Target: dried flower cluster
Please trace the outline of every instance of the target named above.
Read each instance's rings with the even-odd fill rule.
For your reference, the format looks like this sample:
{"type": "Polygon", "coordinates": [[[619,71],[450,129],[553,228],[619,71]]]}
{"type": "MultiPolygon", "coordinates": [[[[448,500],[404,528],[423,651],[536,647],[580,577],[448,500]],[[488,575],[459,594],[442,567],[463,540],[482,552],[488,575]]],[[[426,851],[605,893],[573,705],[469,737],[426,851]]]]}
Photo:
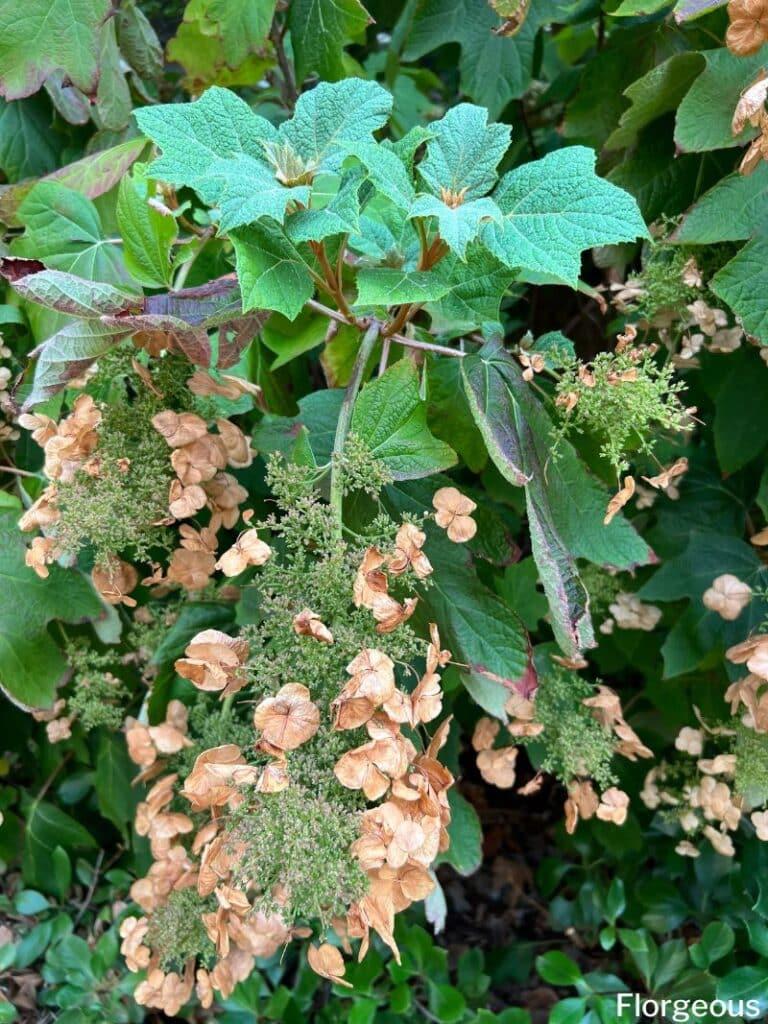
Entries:
{"type": "MultiPolygon", "coordinates": [[[[192,410],[165,408],[161,386],[165,378],[186,371],[161,357],[155,361],[158,383],[145,365],[124,357],[114,365],[110,362],[93,377],[96,385],[116,378],[129,380],[140,397],[101,407],[89,393],[79,394],[70,411],[58,424],[43,414],[23,414],[19,420],[45,452],[44,472],[50,482],[19,522],[24,531],[40,530],[27,551],[27,563],[41,576],[47,576],[50,562],[87,544],[95,549],[94,585],[108,603],[134,606],[133,592],[141,579],[133,561],[151,560],[153,573],[140,581],[151,588],[175,584],[190,592],[205,588],[216,571],[234,577],[250,565],[259,565],[269,555],[253,530],[246,529],[233,546],[219,557],[219,530],[236,527],[247,492],[227,469],[243,469],[251,464],[253,456],[248,439],[234,423],[218,415],[213,432],[206,418],[192,410]],[[171,548],[166,567],[155,560],[171,548]],[[177,543],[168,528],[179,523],[177,543]]],[[[203,371],[196,371],[196,388],[182,393],[187,404],[212,392],[199,382],[203,371]]],[[[171,388],[177,400],[179,387],[171,388]]]]}
{"type": "MultiPolygon", "coordinates": [[[[356,552],[327,532],[328,509],[313,492],[301,490],[302,470],[274,463],[269,471],[283,516],[258,525],[284,540],[279,557],[265,541],[239,543],[250,564],[259,564],[260,622],[237,637],[209,628],[193,636],[175,670],[198,695],[191,711],[177,699],[169,703],[164,721],[154,726],[129,718],[126,729],[130,757],[153,784],[136,812],[136,830],[149,838],[154,861],[147,874],[133,886],[132,897],[144,913],[122,922],[123,952],[130,969],[148,971],[136,992],[138,1003],[173,1014],[194,992],[205,1008],[219,992],[224,998],[252,970],[255,957],[271,955],[294,937],[319,936],[308,952],[309,965],[320,975],[345,985],[342,949],[351,954],[351,940],[360,939],[359,957],[365,956],[372,930],[398,954],[394,936],[395,915],[433,890],[430,866],[448,842],[450,772],[438,760],[451,720],[444,721],[430,736],[423,729],[442,712],[441,669],[451,660],[432,624],[428,644],[418,640],[408,622],[419,599],[405,588],[425,582],[433,571],[424,549],[425,534],[413,521],[390,526],[388,543],[380,521],[379,542],[356,552]],[[424,668],[410,667],[416,657],[424,668]]],[[[458,494],[436,497],[436,507],[463,536],[472,504],[458,494]]],[[[203,436],[197,422],[166,419],[161,423],[169,438],[197,445],[203,436]]]]}
{"type": "Polygon", "coordinates": [[[538,687],[526,696],[514,692],[505,706],[511,720],[505,730],[514,742],[496,746],[503,727],[498,720],[484,716],[477,722],[472,739],[480,772],[486,781],[501,788],[511,788],[516,782],[517,745],[526,745],[537,738],[546,751],[540,769],[534,777],[517,791],[525,796],[540,789],[545,772],[554,775],[566,786],[565,817],[567,831],[573,833],[579,820],[594,817],[620,825],[627,819],[629,797],[615,785],[612,763],[615,754],[634,760],[653,756],[623,717],[620,701],[616,693],[602,683],[594,687],[567,666],[550,668],[540,676],[538,687]]]}
{"type": "MultiPolygon", "coordinates": [[[[727,650],[726,656],[733,665],[745,665],[748,675],[732,683],[725,692],[733,720],[725,725],[709,726],[699,717],[699,727],[683,727],[674,744],[683,757],[674,763],[662,762],[647,774],[641,796],[644,803],[678,825],[685,835],[675,848],[681,856],[698,857],[701,853],[697,840],[706,839],[719,854],[729,857],[735,856],[734,836],[748,817],[759,840],[768,841],[768,636],[759,634],[727,650]]],[[[718,605],[727,609],[728,596],[711,588],[718,605]]]]}

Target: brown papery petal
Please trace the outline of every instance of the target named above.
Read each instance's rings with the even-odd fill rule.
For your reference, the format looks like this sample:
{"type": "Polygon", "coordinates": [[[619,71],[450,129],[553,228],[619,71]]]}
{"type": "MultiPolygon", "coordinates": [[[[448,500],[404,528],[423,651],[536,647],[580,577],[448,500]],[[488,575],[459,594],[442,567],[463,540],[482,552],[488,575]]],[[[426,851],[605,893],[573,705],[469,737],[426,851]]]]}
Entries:
{"type": "Polygon", "coordinates": [[[259,704],[254,714],[254,725],[269,743],[282,750],[292,750],[300,746],[314,735],[319,727],[320,715],[318,707],[311,702],[309,690],[301,684],[288,684],[283,686],[275,697],[266,699],[259,704]]]}

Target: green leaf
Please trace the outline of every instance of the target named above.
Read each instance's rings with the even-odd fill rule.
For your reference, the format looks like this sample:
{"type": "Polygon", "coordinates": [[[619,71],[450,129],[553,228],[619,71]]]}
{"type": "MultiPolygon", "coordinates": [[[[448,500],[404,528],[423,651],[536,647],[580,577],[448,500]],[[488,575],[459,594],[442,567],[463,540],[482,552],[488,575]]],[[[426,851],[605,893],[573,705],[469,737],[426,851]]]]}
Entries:
{"type": "Polygon", "coordinates": [[[705,65],[704,57],[698,53],[684,53],[675,55],[654,67],[624,90],[624,94],[632,105],[621,115],[618,126],[605,142],[606,149],[619,149],[632,145],[636,140],[640,130],[667,112],[676,110],[695,77],[702,71],[705,65]]]}
{"type": "Polygon", "coordinates": [[[357,398],[352,419],[351,430],[368,446],[374,457],[384,462],[395,480],[403,480],[429,476],[456,464],[456,455],[449,446],[432,435],[427,427],[426,406],[419,393],[419,373],[411,360],[406,358],[394,364],[382,375],[364,387],[357,398]]]}
{"type": "Polygon", "coordinates": [[[765,64],[768,51],[764,46],[758,53],[748,56],[737,56],[725,48],[705,51],[702,55],[706,62],[706,67],[696,79],[678,107],[674,137],[677,148],[686,152],[698,152],[738,146],[755,134],[755,129],[748,127],[738,136],[733,135],[731,126],[734,110],[742,92],[753,80],[758,72],[765,64]]]}
{"type": "Polygon", "coordinates": [[[768,1005],[768,975],[763,967],[753,967],[747,966],[735,969],[720,979],[717,984],[717,998],[726,1002],[730,1000],[754,1000],[759,1003],[762,1012],[768,1005]]]}
{"type": "Polygon", "coordinates": [[[291,320],[295,319],[313,293],[314,286],[309,269],[299,252],[278,226],[265,221],[237,231],[232,234],[244,311],[257,308],[277,311],[291,320]]]}
{"type": "Polygon", "coordinates": [[[31,95],[41,87],[48,76],[58,71],[64,72],[73,85],[89,95],[94,92],[98,78],[98,29],[107,16],[110,7],[109,0],[29,0],[22,11],[5,4],[0,11],[0,94],[7,99],[16,99],[31,95]]]}
{"type": "Polygon", "coordinates": [[[431,431],[455,450],[465,464],[474,472],[480,473],[487,463],[487,451],[482,437],[475,423],[463,388],[460,358],[430,358],[428,372],[428,420],[431,431]]]}
{"type": "Polygon", "coordinates": [[[51,891],[54,881],[51,877],[51,858],[56,847],[62,847],[66,850],[85,849],[94,849],[97,845],[90,833],[73,818],[52,804],[41,800],[24,797],[22,804],[25,820],[24,846],[22,867],[25,881],[45,891],[51,891]]]}
{"type": "MultiPolygon", "coordinates": [[[[482,584],[471,566],[468,552],[451,549],[451,541],[444,541],[440,548],[441,564],[432,577],[433,584],[424,600],[427,607],[440,623],[458,660],[467,665],[469,670],[462,680],[471,694],[479,696],[481,705],[492,713],[504,718],[503,705],[509,697],[511,688],[523,678],[528,665],[526,636],[512,609],[482,584]]],[[[436,542],[430,541],[430,550],[437,550],[436,542]]]]}
{"type": "Polygon", "coordinates": [[[476,811],[454,786],[447,792],[451,814],[451,819],[448,829],[450,845],[446,851],[438,857],[437,863],[448,863],[461,875],[466,877],[478,870],[482,862],[482,829],[476,811]]]}
{"type": "MultiPolygon", "coordinates": [[[[270,366],[273,371],[288,363],[303,353],[310,351],[323,343],[328,332],[328,322],[325,318],[313,313],[309,310],[304,310],[294,321],[290,321],[278,314],[272,315],[263,328],[261,337],[263,344],[275,354],[276,358],[270,366]]],[[[355,336],[359,341],[359,332],[355,331],[355,336]]]]}
{"type": "Polygon", "coordinates": [[[736,172],[725,177],[704,194],[686,214],[673,236],[675,242],[700,245],[729,241],[748,240],[757,230],[764,229],[768,216],[768,163],[763,160],[751,175],[743,175],[736,172]]]}
{"type": "Polygon", "coordinates": [[[386,268],[360,269],[356,280],[358,292],[355,302],[356,307],[387,306],[409,303],[423,303],[439,299],[448,293],[450,288],[435,272],[414,270],[410,271],[386,268]]]}
{"type": "Polygon", "coordinates": [[[26,229],[23,237],[13,244],[13,254],[31,257],[43,262],[52,269],[67,271],[87,279],[117,283],[127,279],[119,247],[107,239],[96,207],[88,198],[54,181],[45,181],[37,184],[25,198],[18,210],[19,219],[26,229]]]}
{"type": "Polygon", "coordinates": [[[429,1007],[439,1024],[456,1024],[463,1018],[466,1008],[466,1001],[464,995],[456,988],[447,984],[436,984],[429,980],[429,1007]]]}
{"type": "Polygon", "coordinates": [[[423,195],[416,198],[410,209],[409,218],[434,216],[437,220],[439,234],[451,250],[464,262],[468,244],[477,238],[483,224],[492,221],[500,224],[502,217],[501,211],[493,200],[486,198],[480,198],[452,207],[434,196],[423,195]]]}
{"type": "Polygon", "coordinates": [[[531,430],[518,403],[516,392],[526,387],[514,365],[498,345],[491,344],[484,347],[479,354],[465,358],[462,364],[466,393],[477,424],[484,438],[491,458],[502,476],[515,486],[524,486],[532,548],[552,614],[553,631],[562,649],[570,655],[594,644],[588,610],[588,595],[579,577],[574,559],[558,533],[546,489],[544,468],[539,460],[531,430]]]}
{"type": "Polygon", "coordinates": [[[327,171],[338,172],[351,144],[371,141],[372,134],[386,123],[392,108],[392,96],[377,83],[356,78],[350,78],[334,84],[323,82],[300,96],[292,118],[280,126],[280,140],[287,143],[308,163],[327,171]]]}
{"type": "Polygon", "coordinates": [[[46,628],[50,620],[59,619],[66,622],[76,622],[99,616],[101,612],[101,604],[88,581],[79,573],[51,565],[48,579],[40,579],[25,563],[25,548],[24,537],[17,527],[18,511],[2,509],[0,515],[0,574],[4,582],[4,599],[0,607],[0,685],[8,697],[23,707],[47,708],[52,706],[57,685],[66,677],[67,664],[46,628]]]}
{"type": "Polygon", "coordinates": [[[724,5],[728,0],[678,0],[675,6],[675,20],[679,23],[681,23],[698,18],[724,5]]]}
{"type": "Polygon", "coordinates": [[[729,168],[723,165],[723,151],[702,155],[677,153],[671,135],[671,118],[665,117],[642,130],[636,143],[612,169],[607,176],[611,182],[634,195],[644,219],[650,223],[662,216],[674,216],[687,208],[699,192],[717,180],[729,168]]]}
{"type": "Polygon", "coordinates": [[[149,203],[152,192],[143,165],[135,165],[132,174],[124,178],[120,185],[116,210],[118,224],[124,244],[124,256],[127,269],[142,286],[150,288],[165,288],[171,285],[171,249],[177,233],[176,219],[169,212],[165,213],[149,203]]]}
{"type": "Polygon", "coordinates": [[[612,12],[612,16],[617,17],[628,17],[647,16],[672,5],[675,0],[622,0],[618,8],[612,12]]]}
{"type": "Polygon", "coordinates": [[[131,786],[134,768],[127,752],[127,747],[122,734],[112,735],[103,731],[99,737],[99,744],[95,767],[95,788],[100,814],[115,825],[126,839],[128,834],[127,825],[132,820],[138,800],[138,791],[131,786]]]}
{"type": "Polygon", "coordinates": [[[93,111],[94,120],[100,128],[112,131],[120,131],[126,127],[131,116],[132,108],[131,93],[123,69],[122,59],[117,43],[115,18],[108,18],[99,29],[99,78],[93,111]]]}
{"type": "Polygon", "coordinates": [[[548,606],[546,598],[537,588],[539,578],[535,559],[529,557],[505,568],[503,578],[497,583],[497,588],[507,604],[512,608],[529,631],[535,630],[539,622],[547,614],[548,606]]]}
{"type": "Polygon", "coordinates": [[[42,176],[57,167],[58,148],[51,130],[51,116],[49,108],[40,96],[23,100],[8,102],[0,99],[0,168],[11,183],[23,178],[42,176]]]}
{"type": "Polygon", "coordinates": [[[360,162],[365,170],[367,177],[381,194],[385,196],[400,210],[408,210],[415,197],[415,190],[405,163],[392,146],[386,143],[376,143],[364,141],[345,144],[345,152],[360,162]]]}
{"type": "Polygon", "coordinates": [[[359,0],[292,0],[288,16],[288,22],[295,59],[297,79],[302,82],[311,74],[315,73],[322,79],[333,81],[343,78],[348,71],[343,49],[346,45],[361,36],[372,20],[359,0]]]}
{"type": "Polygon", "coordinates": [[[434,271],[449,288],[443,297],[426,305],[432,320],[432,328],[434,332],[448,333],[454,336],[478,329],[486,324],[499,322],[501,300],[515,277],[514,272],[493,256],[480,244],[470,244],[464,261],[453,254],[444,257],[434,271]]]}
{"type": "Polygon", "coordinates": [[[634,198],[594,174],[595,153],[583,147],[574,146],[552,152],[542,159],[520,166],[503,177],[493,194],[504,215],[501,225],[489,224],[483,229],[483,239],[491,251],[508,266],[547,275],[575,287],[579,277],[581,253],[589,248],[648,236],[634,198]]]}
{"type": "Polygon", "coordinates": [[[549,984],[559,986],[573,986],[582,978],[581,970],[573,960],[560,951],[551,951],[537,957],[535,963],[536,969],[541,978],[549,984]]]}
{"type": "Polygon", "coordinates": [[[94,321],[71,321],[30,354],[37,356],[32,392],[27,397],[23,407],[31,408],[57,393],[69,381],[77,377],[97,359],[109,351],[131,331],[128,326],[113,326],[94,320],[94,321]]]}
{"type": "MultiPolygon", "coordinates": [[[[136,138],[121,144],[89,155],[50,173],[41,181],[50,182],[54,181],[90,198],[95,198],[110,190],[124,175],[146,146],[145,139],[136,138]]],[[[0,197],[0,216],[6,223],[19,226],[16,215],[20,204],[36,183],[27,181],[7,188],[0,197]]]]}
{"type": "Polygon", "coordinates": [[[271,26],[276,0],[209,0],[206,11],[206,16],[213,24],[215,34],[219,37],[226,53],[228,62],[231,67],[237,67],[243,63],[250,54],[263,48],[271,26]]]}
{"type": "Polygon", "coordinates": [[[713,963],[727,955],[734,948],[735,938],[732,928],[724,922],[713,921],[709,923],[703,932],[699,941],[688,948],[693,965],[705,970],[713,963]]]}
{"type": "Polygon", "coordinates": [[[211,87],[194,103],[160,105],[137,109],[136,118],[142,131],[162,149],[162,155],[150,165],[151,176],[167,181],[177,187],[187,186],[194,189],[207,204],[218,208],[222,230],[237,227],[267,216],[282,222],[288,204],[293,201],[307,204],[310,189],[305,185],[286,187],[276,179],[273,168],[267,163],[264,144],[277,142],[277,130],[264,118],[254,113],[245,102],[229,90],[211,87]]]}
{"type": "Polygon", "coordinates": [[[510,128],[501,124],[488,124],[488,110],[464,102],[453,108],[441,119],[430,125],[432,137],[427,143],[426,156],[418,165],[419,175],[434,195],[439,197],[443,190],[464,195],[467,201],[485,196],[497,181],[497,166],[510,143],[510,128]]]}
{"type": "Polygon", "coordinates": [[[50,905],[45,896],[34,890],[27,889],[19,891],[13,900],[13,906],[17,913],[24,915],[35,915],[49,909],[50,905]]]}
{"type": "MultiPolygon", "coordinates": [[[[163,47],[148,19],[135,1],[121,3],[115,15],[120,52],[128,63],[145,81],[150,82],[159,79],[163,71],[164,61],[163,47]]],[[[234,8],[238,5],[234,3],[230,5],[234,8]]]]}
{"type": "Polygon", "coordinates": [[[559,1001],[553,1006],[549,1017],[548,1024],[583,1024],[587,1021],[591,1021],[591,1017],[587,1015],[587,999],[583,997],[571,997],[559,1001]]]}
{"type": "Polygon", "coordinates": [[[715,275],[711,282],[711,287],[715,294],[724,301],[741,321],[746,332],[753,335],[764,344],[768,344],[768,304],[765,298],[768,287],[768,237],[759,237],[751,241],[715,275]]]}
{"type": "Polygon", "coordinates": [[[168,42],[166,50],[169,60],[179,63],[187,71],[182,83],[187,90],[197,93],[212,85],[227,86],[250,86],[261,78],[274,65],[266,45],[240,60],[244,45],[249,45],[253,40],[252,33],[265,0],[247,0],[247,7],[234,0],[232,5],[215,0],[191,0],[185,7],[183,19],[172,39],[168,42]],[[231,43],[235,19],[226,18],[226,9],[233,6],[235,15],[239,12],[253,20],[247,36],[239,34],[233,46],[225,45],[222,32],[228,33],[227,44],[231,43]]]}
{"type": "Polygon", "coordinates": [[[344,174],[336,191],[325,205],[319,208],[314,205],[317,197],[317,191],[313,190],[313,209],[296,211],[287,218],[285,226],[286,235],[295,243],[324,240],[330,236],[355,233],[359,230],[360,201],[359,194],[363,179],[362,171],[355,169],[344,174]]]}
{"type": "Polygon", "coordinates": [[[461,90],[490,111],[491,117],[497,118],[510,101],[523,95],[531,80],[536,36],[540,27],[547,19],[549,4],[533,4],[521,30],[511,39],[495,33],[502,23],[489,4],[475,0],[426,0],[416,7],[403,55],[406,61],[415,61],[437,48],[450,43],[457,43],[461,49],[460,64],[461,90]]]}
{"type": "MultiPolygon", "coordinates": [[[[728,360],[724,372],[725,378],[717,393],[715,402],[714,441],[720,467],[724,473],[736,472],[759,455],[768,443],[768,404],[765,400],[766,385],[768,381],[768,373],[763,362],[754,350],[745,350],[734,354],[733,358],[728,360]]],[[[768,307],[765,314],[768,327],[768,307]]]]}

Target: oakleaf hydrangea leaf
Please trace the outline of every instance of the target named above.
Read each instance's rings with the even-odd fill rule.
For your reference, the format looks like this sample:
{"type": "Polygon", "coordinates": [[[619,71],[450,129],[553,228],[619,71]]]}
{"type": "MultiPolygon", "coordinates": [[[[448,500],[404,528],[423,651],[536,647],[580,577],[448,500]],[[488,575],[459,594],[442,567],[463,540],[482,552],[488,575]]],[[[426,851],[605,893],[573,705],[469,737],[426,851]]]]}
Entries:
{"type": "Polygon", "coordinates": [[[427,144],[426,158],[419,164],[419,175],[436,196],[444,191],[460,195],[467,200],[486,195],[497,181],[496,169],[510,142],[510,128],[502,124],[488,124],[488,110],[465,102],[450,110],[442,119],[431,126],[433,137],[427,144]]]}
{"type": "Polygon", "coordinates": [[[419,390],[419,373],[411,359],[402,359],[389,368],[384,374],[365,386],[357,398],[353,415],[351,429],[368,447],[374,456],[384,462],[396,480],[413,479],[425,477],[453,466],[456,462],[456,455],[449,446],[432,435],[427,425],[426,404],[421,398],[419,390]]]}
{"type": "Polygon", "coordinates": [[[210,170],[210,181],[218,193],[215,199],[200,193],[204,199],[219,208],[221,229],[225,231],[251,223],[262,217],[268,217],[282,223],[289,203],[294,202],[305,204],[309,200],[310,188],[306,185],[286,187],[277,180],[269,167],[245,154],[237,154],[228,159],[212,164],[210,170]]]}
{"type": "Polygon", "coordinates": [[[303,184],[287,187],[279,181],[268,161],[265,145],[277,143],[277,131],[267,120],[253,113],[246,103],[229,90],[213,87],[194,103],[163,105],[139,109],[135,114],[143,132],[162,148],[162,154],[150,167],[151,176],[167,181],[176,187],[186,186],[194,189],[206,203],[220,209],[222,228],[226,230],[253,222],[264,215],[282,222],[289,201],[307,202],[310,188],[303,184]]]}
{"type": "Polygon", "coordinates": [[[749,242],[736,256],[722,267],[712,280],[712,289],[731,309],[741,322],[746,332],[756,337],[763,345],[768,344],[768,309],[765,298],[768,281],[768,241],[763,237],[758,237],[749,242]]]}
{"type": "Polygon", "coordinates": [[[399,209],[408,210],[415,197],[415,190],[405,163],[394,148],[383,143],[378,144],[371,142],[363,141],[347,145],[346,151],[360,162],[366,170],[368,178],[378,191],[385,196],[399,209]]]}
{"type": "Polygon", "coordinates": [[[537,161],[520,166],[504,176],[492,195],[504,214],[501,224],[490,223],[483,230],[482,238],[492,253],[508,266],[548,275],[574,287],[577,285],[582,252],[590,247],[634,240],[638,237],[647,237],[647,231],[634,198],[616,186],[598,177],[594,172],[596,156],[592,150],[577,145],[558,150],[537,161]]]}
{"type": "Polygon", "coordinates": [[[432,195],[421,195],[414,201],[409,214],[409,218],[431,216],[437,217],[439,234],[453,252],[464,261],[468,244],[477,238],[484,223],[490,221],[500,223],[502,219],[501,211],[494,201],[488,198],[481,198],[462,203],[454,207],[432,195]]]}
{"type": "Polygon", "coordinates": [[[110,9],[110,0],[28,0],[22,6],[6,3],[0,7],[0,94],[7,99],[16,99],[28,96],[37,91],[53,72],[62,71],[77,88],[88,94],[95,92],[99,75],[98,57],[100,28],[110,9]]]}
{"type": "Polygon", "coordinates": [[[432,327],[434,331],[456,335],[480,328],[483,324],[499,322],[501,299],[513,280],[515,273],[480,245],[474,242],[468,248],[464,262],[455,255],[447,255],[434,270],[450,289],[438,300],[427,305],[427,310],[432,318],[432,327]]]}
{"type": "Polygon", "coordinates": [[[408,271],[388,268],[362,269],[357,276],[358,295],[355,305],[359,307],[378,306],[387,306],[406,303],[423,303],[439,299],[448,292],[449,288],[436,274],[426,271],[408,271]]]}
{"type": "Polygon", "coordinates": [[[311,73],[316,73],[320,78],[332,81],[340,79],[348,72],[345,62],[344,46],[363,33],[372,20],[359,0],[292,0],[288,15],[288,21],[295,58],[297,80],[303,82],[311,73]]]}
{"type": "Polygon", "coordinates": [[[314,288],[309,269],[298,250],[277,225],[265,221],[232,233],[232,239],[235,250],[238,276],[242,294],[243,311],[258,308],[275,310],[293,321],[313,293],[314,288]]]}
{"type": "Polygon", "coordinates": [[[334,84],[324,82],[299,97],[293,117],[281,125],[279,132],[280,141],[288,144],[308,164],[318,169],[337,172],[346,154],[345,143],[370,141],[372,134],[386,123],[392,108],[392,96],[377,83],[355,78],[351,78],[334,84]]]}
{"type": "Polygon", "coordinates": [[[277,131],[270,122],[254,113],[246,103],[230,90],[212,86],[194,103],[147,106],[136,110],[135,115],[141,131],[162,149],[161,156],[151,165],[150,174],[177,187],[187,186],[196,190],[206,202],[217,203],[223,185],[220,165],[217,174],[211,170],[227,158],[242,154],[265,163],[264,142],[277,142],[277,131]]]}
{"type": "MultiPolygon", "coordinates": [[[[359,231],[360,201],[359,194],[364,175],[358,167],[345,173],[340,182],[337,191],[324,207],[300,210],[290,216],[286,223],[286,233],[293,242],[319,241],[334,235],[353,233],[359,231]]],[[[312,194],[313,204],[317,197],[317,189],[312,194]]]]}
{"type": "Polygon", "coordinates": [[[128,279],[119,246],[108,242],[97,207],[85,196],[54,181],[40,181],[28,194],[18,209],[18,217],[26,229],[24,235],[13,244],[14,255],[27,256],[43,261],[50,268],[70,272],[85,278],[116,283],[128,279]]]}

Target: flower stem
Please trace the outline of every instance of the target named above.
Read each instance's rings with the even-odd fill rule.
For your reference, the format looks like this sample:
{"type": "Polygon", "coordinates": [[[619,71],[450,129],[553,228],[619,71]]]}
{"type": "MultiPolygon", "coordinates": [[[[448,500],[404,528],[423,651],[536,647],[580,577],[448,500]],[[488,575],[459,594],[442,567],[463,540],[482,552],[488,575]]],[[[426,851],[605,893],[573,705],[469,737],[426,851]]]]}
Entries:
{"type": "Polygon", "coordinates": [[[228,719],[230,715],[234,699],[235,694],[232,693],[225,697],[221,707],[220,718],[224,720],[228,719]]]}
{"type": "Polygon", "coordinates": [[[363,335],[339,414],[335,436],[332,460],[330,487],[330,503],[336,522],[337,535],[341,540],[343,525],[343,489],[340,460],[349,431],[355,402],[362,380],[366,366],[379,336],[381,325],[375,320],[363,335]]]}

